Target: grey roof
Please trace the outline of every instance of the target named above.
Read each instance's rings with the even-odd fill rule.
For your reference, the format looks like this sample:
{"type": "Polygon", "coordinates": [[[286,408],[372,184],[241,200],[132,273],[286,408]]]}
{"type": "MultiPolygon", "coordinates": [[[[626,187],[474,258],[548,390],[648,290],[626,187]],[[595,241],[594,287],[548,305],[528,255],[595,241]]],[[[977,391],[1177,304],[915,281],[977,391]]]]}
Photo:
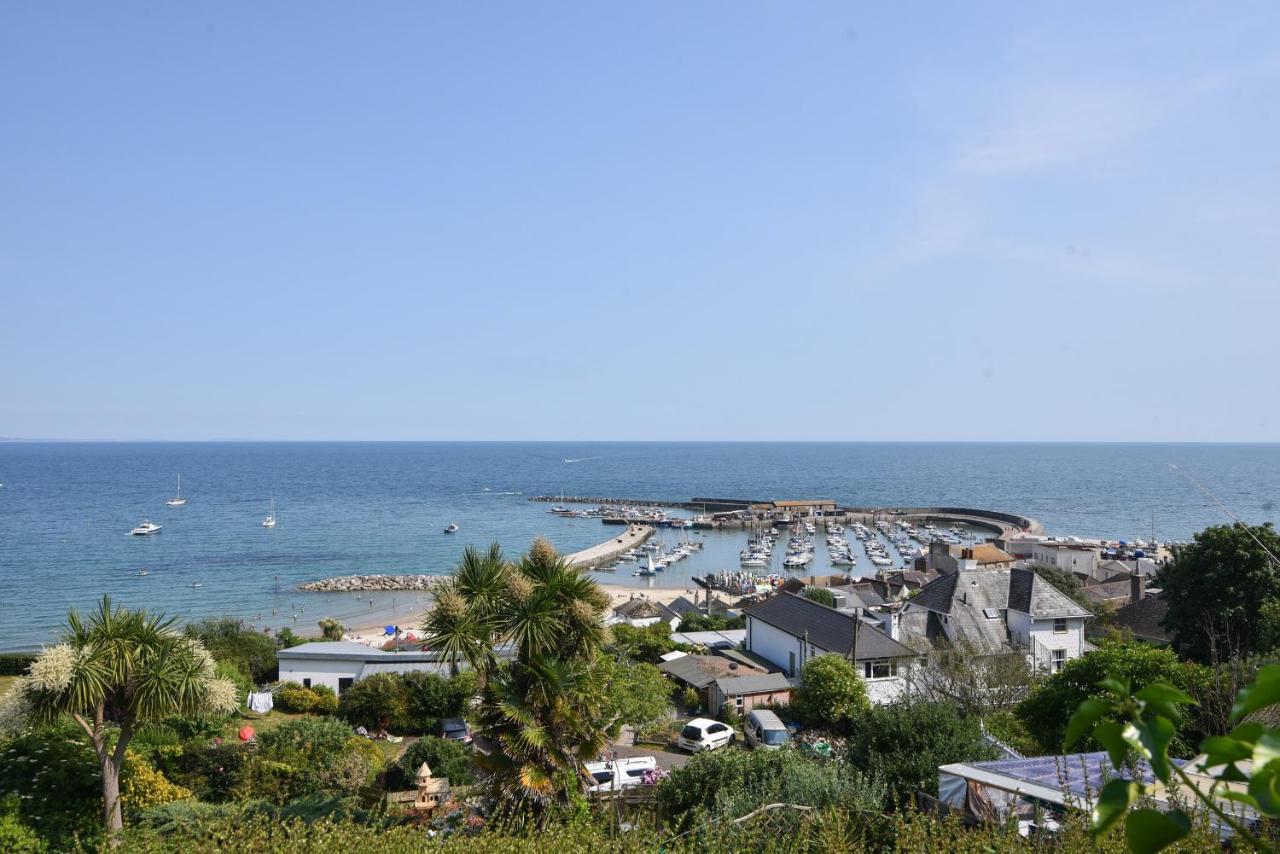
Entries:
{"type": "Polygon", "coordinates": [[[782,673],[769,673],[765,674],[734,677],[725,677],[715,680],[717,689],[726,696],[733,696],[782,691],[792,688],[790,681],[782,673]]]}
{"type": "MultiPolygon", "coordinates": [[[[944,575],[929,584],[908,602],[905,616],[922,610],[944,616],[951,636],[970,645],[979,653],[992,654],[1010,649],[1007,620],[999,612],[1008,609],[1030,614],[1036,618],[1086,617],[1091,615],[1032,571],[1021,569],[977,569],[944,575]],[[994,612],[998,614],[994,619],[986,614],[994,612]]],[[[916,637],[923,627],[930,643],[937,643],[937,625],[914,618],[906,623],[916,637]]]]}
{"type": "Polygon", "coordinates": [[[679,616],[665,605],[642,597],[638,597],[629,600],[615,607],[614,614],[625,619],[644,619],[657,617],[665,621],[675,619],[679,616]]]}
{"type": "Polygon", "coordinates": [[[702,609],[682,595],[671,602],[667,607],[676,614],[682,617],[690,615],[702,615],[702,609]]]}
{"type": "Polygon", "coordinates": [[[758,667],[748,661],[745,663],[716,655],[687,655],[662,662],[657,666],[665,673],[700,690],[720,678],[735,678],[740,676],[765,674],[766,670],[758,667]]]}
{"type": "Polygon", "coordinates": [[[672,632],[671,639],[679,643],[715,648],[724,646],[731,647],[744,643],[746,638],[746,629],[725,629],[694,632],[672,632]]]}
{"type": "Polygon", "coordinates": [[[833,610],[803,597],[788,593],[778,593],[757,604],[745,608],[743,613],[750,618],[757,619],[797,638],[807,635],[809,643],[828,652],[847,654],[852,646],[854,626],[858,626],[856,660],[906,657],[916,655],[911,649],[892,639],[878,629],[855,621],[851,615],[833,610]]]}
{"type": "Polygon", "coordinates": [[[437,661],[440,655],[436,652],[414,651],[391,652],[374,648],[350,641],[329,641],[307,643],[294,647],[278,650],[276,654],[278,659],[308,659],[361,661],[365,662],[380,661],[437,661]]]}

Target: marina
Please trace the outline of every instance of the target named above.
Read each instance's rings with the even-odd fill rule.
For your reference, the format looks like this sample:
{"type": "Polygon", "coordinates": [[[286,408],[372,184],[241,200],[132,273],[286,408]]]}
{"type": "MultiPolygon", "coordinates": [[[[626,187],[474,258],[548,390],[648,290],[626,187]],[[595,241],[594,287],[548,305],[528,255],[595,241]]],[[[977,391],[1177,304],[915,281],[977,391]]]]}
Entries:
{"type": "Polygon", "coordinates": [[[1208,482],[1232,484],[1235,510],[1251,521],[1278,517],[1261,497],[1280,492],[1280,446],[757,445],[709,444],[603,445],[350,443],[0,444],[0,576],[12,594],[0,601],[0,649],[29,649],[51,641],[69,606],[89,609],[101,594],[183,620],[232,614],[260,628],[312,629],[320,615],[347,621],[401,622],[429,590],[301,591],[299,585],[354,576],[441,576],[454,568],[464,548],[497,542],[514,558],[542,535],[568,556],[614,541],[627,527],[605,522],[619,518],[654,529],[638,553],[630,544],[592,572],[599,581],[619,588],[685,591],[706,574],[747,572],[762,578],[836,574],[861,577],[907,565],[923,544],[898,523],[962,541],[1033,523],[1050,532],[1135,540],[1183,538],[1216,519],[1212,507],[1168,470],[1165,459],[1180,459],[1208,482]],[[781,526],[742,517],[751,506],[788,501],[813,495],[844,512],[781,526]],[[144,518],[162,529],[160,534],[129,536],[144,518]],[[581,503],[571,497],[610,495],[632,499],[581,503]],[[766,554],[753,554],[770,528],[774,541],[766,554]],[[172,506],[178,471],[185,505],[172,506]],[[678,471],[683,497],[668,482],[678,471]],[[1017,468],[1017,483],[1001,474],[1017,468]]]}

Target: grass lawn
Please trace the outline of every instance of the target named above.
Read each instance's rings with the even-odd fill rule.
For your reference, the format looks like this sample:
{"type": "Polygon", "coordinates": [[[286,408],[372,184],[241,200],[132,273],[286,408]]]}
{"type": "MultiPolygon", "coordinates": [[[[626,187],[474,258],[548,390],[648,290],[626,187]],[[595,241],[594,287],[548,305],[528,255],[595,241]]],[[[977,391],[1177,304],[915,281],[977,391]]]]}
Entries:
{"type": "Polygon", "coordinates": [[[0,696],[6,693],[18,677],[14,676],[0,676],[0,696]]]}
{"type": "Polygon", "coordinates": [[[245,725],[252,726],[258,734],[271,731],[290,721],[307,716],[303,714],[286,713],[276,710],[263,714],[242,709],[226,726],[225,737],[231,739],[238,738],[238,730],[245,725]]]}

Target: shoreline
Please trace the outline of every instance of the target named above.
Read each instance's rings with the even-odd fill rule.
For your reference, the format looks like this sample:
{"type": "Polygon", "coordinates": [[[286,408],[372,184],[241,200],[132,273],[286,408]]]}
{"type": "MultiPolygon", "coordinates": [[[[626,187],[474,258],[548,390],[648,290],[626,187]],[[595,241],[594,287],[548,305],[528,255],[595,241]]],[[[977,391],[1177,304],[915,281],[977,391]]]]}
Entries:
{"type": "MultiPolygon", "coordinates": [[[[344,639],[373,646],[377,642],[386,638],[385,626],[389,624],[401,626],[402,633],[409,632],[419,634],[418,628],[431,606],[412,607],[394,620],[383,620],[377,623],[353,626],[344,626],[344,639]]],[[[666,605],[682,596],[691,596],[695,591],[691,585],[658,586],[646,587],[631,587],[615,584],[597,583],[610,598],[610,610],[633,598],[640,597],[666,605]]]]}

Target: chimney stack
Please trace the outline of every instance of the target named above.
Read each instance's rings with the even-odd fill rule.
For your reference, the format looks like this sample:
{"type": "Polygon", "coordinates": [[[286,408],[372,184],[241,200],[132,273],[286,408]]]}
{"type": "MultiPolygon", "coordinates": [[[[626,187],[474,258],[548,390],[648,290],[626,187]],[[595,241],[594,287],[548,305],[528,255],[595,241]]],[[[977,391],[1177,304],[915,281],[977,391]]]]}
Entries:
{"type": "Polygon", "coordinates": [[[1135,570],[1130,578],[1130,602],[1136,602],[1145,598],[1146,592],[1146,578],[1137,569],[1135,564],[1135,570]]]}

